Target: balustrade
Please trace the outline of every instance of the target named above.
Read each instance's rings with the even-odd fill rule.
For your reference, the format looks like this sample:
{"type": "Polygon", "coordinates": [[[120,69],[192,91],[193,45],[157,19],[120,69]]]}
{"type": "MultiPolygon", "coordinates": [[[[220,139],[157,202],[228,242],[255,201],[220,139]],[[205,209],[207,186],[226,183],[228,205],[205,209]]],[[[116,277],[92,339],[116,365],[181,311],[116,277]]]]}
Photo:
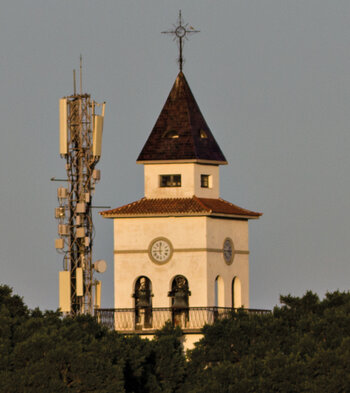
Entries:
{"type": "MultiPolygon", "coordinates": [[[[224,318],[230,315],[230,313],[239,311],[237,309],[222,307],[189,307],[184,309],[164,308],[148,308],[138,309],[139,318],[135,318],[136,312],[135,308],[106,309],[95,309],[95,315],[100,323],[121,333],[136,333],[140,332],[145,333],[160,329],[164,326],[167,321],[171,322],[173,326],[179,326],[183,331],[190,330],[200,330],[206,324],[213,324],[215,320],[224,318]]],[[[263,314],[270,313],[270,310],[250,309],[243,309],[249,314],[263,314]]]]}

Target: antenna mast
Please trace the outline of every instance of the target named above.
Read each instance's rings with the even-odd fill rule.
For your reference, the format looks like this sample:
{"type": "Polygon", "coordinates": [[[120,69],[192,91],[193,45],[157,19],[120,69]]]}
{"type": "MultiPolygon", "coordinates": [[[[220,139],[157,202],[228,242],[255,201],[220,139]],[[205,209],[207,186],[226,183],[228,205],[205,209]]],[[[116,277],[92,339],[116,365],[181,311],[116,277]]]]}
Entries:
{"type": "Polygon", "coordinates": [[[86,314],[92,314],[94,306],[100,308],[100,301],[101,281],[94,281],[93,274],[94,269],[98,272],[105,270],[105,262],[92,264],[92,253],[94,229],[92,219],[92,196],[95,189],[95,185],[100,179],[100,171],[95,167],[101,156],[102,137],[105,103],[98,104],[92,100],[90,94],[82,94],[82,58],[80,55],[80,93],[76,94],[76,78],[74,69],[73,76],[73,82],[74,94],[60,99],[60,156],[66,160],[66,166],[67,182],[67,187],[59,187],[57,192],[59,207],[55,209],[55,216],[58,220],[58,231],[59,237],[56,241],[56,248],[63,256],[63,269],[60,273],[60,310],[71,315],[86,314]],[[94,113],[99,106],[101,114],[94,113]],[[95,286],[95,297],[92,291],[95,286]]]}

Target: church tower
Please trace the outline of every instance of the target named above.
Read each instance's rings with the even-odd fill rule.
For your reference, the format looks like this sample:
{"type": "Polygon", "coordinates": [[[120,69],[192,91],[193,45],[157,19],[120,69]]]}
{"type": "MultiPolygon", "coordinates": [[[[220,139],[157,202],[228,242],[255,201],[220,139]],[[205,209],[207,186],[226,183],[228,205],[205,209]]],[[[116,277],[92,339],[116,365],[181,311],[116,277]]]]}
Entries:
{"type": "MultiPolygon", "coordinates": [[[[198,107],[184,75],[181,71],[177,77],[158,119],[136,162],[144,165],[144,198],[114,209],[102,212],[102,217],[114,219],[114,260],[115,309],[135,309],[134,326],[129,326],[131,330],[154,328],[155,313],[157,308],[168,309],[172,320],[184,328],[191,327],[191,308],[198,308],[235,308],[240,307],[249,308],[249,261],[248,220],[260,218],[261,214],[237,206],[220,198],[220,185],[219,166],[228,164],[198,107]],[[142,310],[148,310],[145,314],[141,320],[142,310]]],[[[123,330],[122,322],[116,320],[116,326],[123,330]]]]}
{"type": "Polygon", "coordinates": [[[113,312],[115,329],[121,332],[152,334],[168,320],[182,328],[188,342],[197,340],[202,327],[233,308],[249,308],[249,259],[248,220],[260,218],[261,213],[244,209],[220,198],[220,182],[219,167],[228,163],[202,115],[180,66],[180,71],[154,127],[136,162],[144,166],[144,198],[126,205],[102,212],[102,217],[114,219],[114,282],[115,308],[113,312]]]}

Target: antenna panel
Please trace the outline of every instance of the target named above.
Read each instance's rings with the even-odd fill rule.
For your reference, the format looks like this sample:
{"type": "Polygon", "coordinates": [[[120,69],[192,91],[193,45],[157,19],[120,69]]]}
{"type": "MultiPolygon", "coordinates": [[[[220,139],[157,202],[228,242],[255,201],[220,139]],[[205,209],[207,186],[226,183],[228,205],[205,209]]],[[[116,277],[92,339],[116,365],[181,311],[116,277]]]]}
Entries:
{"type": "Polygon", "coordinates": [[[64,207],[57,207],[59,208],[55,208],[55,218],[57,219],[66,217],[65,216],[65,211],[64,207]]]}
{"type": "Polygon", "coordinates": [[[79,202],[81,203],[77,203],[76,208],[76,212],[79,213],[85,213],[86,211],[86,206],[84,202],[79,202]]]}
{"type": "Polygon", "coordinates": [[[79,238],[84,238],[85,236],[85,228],[83,227],[78,227],[76,231],[76,236],[79,238]]]}
{"type": "Polygon", "coordinates": [[[60,155],[67,155],[68,153],[68,137],[67,129],[68,131],[67,124],[67,98],[63,98],[59,100],[59,120],[60,142],[60,155]]]}
{"type": "Polygon", "coordinates": [[[94,118],[93,139],[93,156],[101,156],[102,139],[103,127],[103,116],[99,115],[95,115],[94,118]]]}
{"type": "Polygon", "coordinates": [[[57,190],[57,195],[59,199],[63,199],[67,198],[68,194],[68,192],[67,188],[61,187],[60,186],[57,190]]]}
{"type": "Polygon", "coordinates": [[[58,249],[63,249],[64,247],[64,239],[60,238],[56,239],[55,240],[55,248],[58,249]]]}
{"type": "Polygon", "coordinates": [[[81,267],[77,267],[79,268],[76,268],[76,295],[79,296],[83,296],[83,270],[81,267]]]}
{"type": "Polygon", "coordinates": [[[101,306],[101,281],[98,281],[98,279],[95,283],[95,305],[94,303],[95,308],[100,308],[101,306]]]}
{"type": "Polygon", "coordinates": [[[70,303],[71,295],[70,275],[70,271],[60,271],[59,274],[59,307],[63,313],[64,312],[69,313],[71,310],[71,301],[70,303]]]}
{"type": "Polygon", "coordinates": [[[95,181],[99,181],[101,177],[101,173],[99,169],[94,169],[93,172],[92,176],[95,181]]]}
{"type": "Polygon", "coordinates": [[[69,229],[68,225],[64,224],[59,224],[58,227],[58,234],[62,236],[68,236],[69,234],[69,229]]]}

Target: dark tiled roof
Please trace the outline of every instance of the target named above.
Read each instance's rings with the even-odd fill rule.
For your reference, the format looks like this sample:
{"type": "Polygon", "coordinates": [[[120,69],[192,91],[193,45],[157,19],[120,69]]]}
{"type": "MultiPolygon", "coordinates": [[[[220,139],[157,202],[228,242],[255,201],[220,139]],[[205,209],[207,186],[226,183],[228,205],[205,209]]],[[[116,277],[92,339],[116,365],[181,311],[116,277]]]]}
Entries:
{"type": "Polygon", "coordinates": [[[104,218],[123,217],[130,217],[160,215],[221,215],[240,216],[246,218],[258,218],[263,214],[244,209],[220,198],[219,199],[199,198],[194,196],[191,198],[168,198],[150,199],[144,198],[126,205],[110,210],[104,211],[100,213],[104,218]]]}
{"type": "Polygon", "coordinates": [[[138,162],[153,161],[176,160],[203,160],[223,164],[228,163],[211,132],[197,104],[183,73],[181,71],[177,77],[170,93],[153,129],[140,154],[137,160],[138,162]]]}

